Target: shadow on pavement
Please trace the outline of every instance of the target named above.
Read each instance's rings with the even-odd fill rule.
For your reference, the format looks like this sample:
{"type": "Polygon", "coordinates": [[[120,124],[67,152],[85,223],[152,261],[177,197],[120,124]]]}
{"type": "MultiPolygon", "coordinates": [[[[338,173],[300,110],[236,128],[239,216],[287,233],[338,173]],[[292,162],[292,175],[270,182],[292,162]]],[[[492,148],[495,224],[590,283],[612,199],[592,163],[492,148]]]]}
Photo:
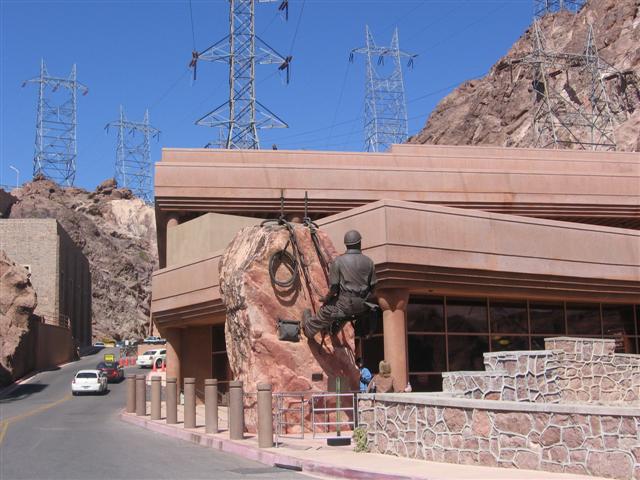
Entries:
{"type": "Polygon", "coordinates": [[[24,384],[11,391],[0,398],[0,404],[8,403],[25,399],[32,395],[41,392],[49,386],[46,384],[24,384]]]}

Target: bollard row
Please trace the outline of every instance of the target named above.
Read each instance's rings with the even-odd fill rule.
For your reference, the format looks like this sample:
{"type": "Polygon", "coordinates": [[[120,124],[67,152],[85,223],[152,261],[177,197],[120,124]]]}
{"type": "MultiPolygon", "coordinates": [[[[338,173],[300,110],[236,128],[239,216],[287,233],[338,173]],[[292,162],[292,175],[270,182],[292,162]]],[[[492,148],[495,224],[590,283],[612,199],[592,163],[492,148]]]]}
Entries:
{"type": "MultiPolygon", "coordinates": [[[[258,443],[260,448],[269,448],[273,446],[273,430],[272,385],[267,383],[261,383],[257,385],[258,433],[258,443]]],[[[228,410],[229,438],[233,440],[239,440],[244,438],[244,426],[243,383],[239,381],[230,381],[229,386],[229,401],[228,410]]],[[[129,374],[125,377],[127,383],[126,412],[138,416],[146,416],[146,376],[129,374]]],[[[216,379],[205,379],[204,385],[205,403],[205,432],[209,434],[219,432],[218,421],[218,383],[216,379]]],[[[196,429],[196,399],[195,378],[184,378],[184,428],[196,429]]],[[[166,380],[166,424],[177,424],[178,386],[177,378],[169,376],[166,380]]],[[[150,415],[152,420],[161,420],[161,377],[154,375],[151,379],[151,410],[150,415]]]]}

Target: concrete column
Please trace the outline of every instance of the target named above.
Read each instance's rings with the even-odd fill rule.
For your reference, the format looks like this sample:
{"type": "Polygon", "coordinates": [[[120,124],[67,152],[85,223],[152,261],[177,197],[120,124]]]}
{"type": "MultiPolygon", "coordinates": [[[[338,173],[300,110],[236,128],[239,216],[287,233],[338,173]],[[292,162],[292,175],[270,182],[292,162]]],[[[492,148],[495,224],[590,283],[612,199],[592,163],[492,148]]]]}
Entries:
{"type": "Polygon", "coordinates": [[[218,433],[218,392],[217,379],[205,379],[204,383],[205,399],[205,433],[218,433]]]}
{"type": "Polygon", "coordinates": [[[127,392],[126,409],[126,413],[134,413],[136,410],[136,374],[127,374],[126,377],[127,392]]]}
{"type": "Polygon", "coordinates": [[[259,448],[269,448],[273,447],[273,417],[272,394],[272,388],[271,384],[265,383],[258,383],[257,388],[258,430],[258,436],[259,448]]]}
{"type": "Polygon", "coordinates": [[[161,417],[161,376],[152,376],[151,379],[151,420],[159,420],[161,417]]]}
{"type": "Polygon", "coordinates": [[[146,379],[145,375],[136,375],[136,416],[146,416],[146,379]]]}
{"type": "Polygon", "coordinates": [[[196,428],[196,408],[195,385],[195,378],[184,378],[184,428],[196,428]]]}
{"type": "Polygon", "coordinates": [[[167,341],[166,346],[167,353],[166,360],[166,376],[176,378],[176,389],[178,393],[180,390],[181,368],[180,359],[182,339],[182,329],[171,328],[162,333],[164,337],[167,341]]]}
{"type": "Polygon", "coordinates": [[[243,392],[243,386],[242,381],[233,380],[229,384],[229,394],[228,417],[230,440],[238,440],[243,439],[244,423],[243,392]]]}
{"type": "Polygon", "coordinates": [[[179,225],[179,220],[177,215],[173,214],[172,214],[168,216],[166,225],[168,229],[176,226],[179,225]]]}
{"type": "Polygon", "coordinates": [[[177,380],[175,377],[166,377],[166,424],[177,424],[177,386],[176,388],[177,380]]]}
{"type": "Polygon", "coordinates": [[[383,312],[384,356],[385,360],[391,364],[391,374],[394,380],[394,386],[402,392],[408,381],[408,361],[407,338],[406,313],[409,295],[407,290],[395,289],[389,289],[376,292],[380,306],[383,312]]]}

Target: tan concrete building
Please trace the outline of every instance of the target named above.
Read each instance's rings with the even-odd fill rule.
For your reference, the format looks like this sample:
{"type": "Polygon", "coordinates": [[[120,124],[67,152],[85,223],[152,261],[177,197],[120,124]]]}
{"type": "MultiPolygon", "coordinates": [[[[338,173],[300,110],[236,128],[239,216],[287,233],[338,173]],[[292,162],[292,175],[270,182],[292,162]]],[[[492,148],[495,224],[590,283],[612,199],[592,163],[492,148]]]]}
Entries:
{"type": "Polygon", "coordinates": [[[303,214],[305,191],[309,197],[309,214],[331,237],[340,251],[344,232],[354,227],[363,233],[363,250],[374,260],[379,280],[377,295],[384,314],[382,321],[358,332],[358,349],[370,369],[383,357],[390,361],[398,382],[410,382],[415,390],[439,390],[443,371],[478,369],[483,352],[542,348],[544,336],[570,335],[617,338],[619,350],[638,353],[640,331],[640,158],[637,153],[596,152],[498,148],[396,145],[387,153],[165,149],[156,169],[156,210],[161,269],[153,275],[152,318],[168,340],[168,374],[229,379],[224,340],[225,310],[219,293],[218,266],[222,250],[240,227],[280,215],[280,195],[285,197],[285,214],[291,218],[303,214]]]}
{"type": "Polygon", "coordinates": [[[34,313],[43,318],[45,323],[69,328],[78,346],[90,345],[92,340],[91,298],[91,276],[87,259],[58,222],[54,219],[33,219],[0,219],[0,248],[15,262],[23,265],[31,274],[30,279],[36,291],[38,303],[34,313]]]}

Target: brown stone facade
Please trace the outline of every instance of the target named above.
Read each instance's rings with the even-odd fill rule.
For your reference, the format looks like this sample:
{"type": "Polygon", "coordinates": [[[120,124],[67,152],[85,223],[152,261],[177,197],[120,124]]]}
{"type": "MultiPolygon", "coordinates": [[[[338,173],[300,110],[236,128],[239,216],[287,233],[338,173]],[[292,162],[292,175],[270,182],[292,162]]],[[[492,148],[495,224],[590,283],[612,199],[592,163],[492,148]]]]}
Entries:
{"type": "Polygon", "coordinates": [[[486,372],[453,372],[444,374],[444,392],[429,394],[398,394],[362,395],[359,401],[359,423],[367,432],[370,451],[432,461],[586,474],[622,479],[640,479],[640,413],[638,395],[640,388],[640,356],[614,354],[615,340],[558,337],[546,340],[547,350],[538,352],[502,352],[485,355],[486,372]]]}

